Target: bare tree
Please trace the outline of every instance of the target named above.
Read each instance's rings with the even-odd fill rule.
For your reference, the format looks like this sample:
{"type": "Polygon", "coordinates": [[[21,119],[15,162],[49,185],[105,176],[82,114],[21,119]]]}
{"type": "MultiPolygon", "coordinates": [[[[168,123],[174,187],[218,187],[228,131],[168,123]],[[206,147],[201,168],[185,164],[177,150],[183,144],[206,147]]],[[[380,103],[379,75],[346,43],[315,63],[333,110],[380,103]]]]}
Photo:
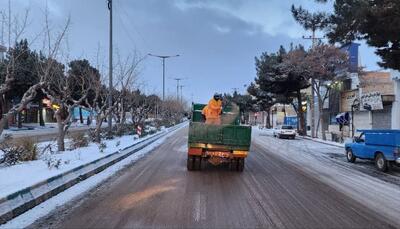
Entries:
{"type": "Polygon", "coordinates": [[[316,93],[318,99],[319,111],[320,114],[319,121],[321,127],[322,137],[326,141],[326,129],[324,124],[323,113],[323,108],[324,104],[330,93],[331,89],[337,86],[339,81],[345,77],[348,66],[348,58],[347,54],[339,49],[332,45],[326,45],[322,44],[324,45],[319,45],[310,50],[306,58],[306,61],[309,67],[310,73],[314,78],[312,85],[316,93]]]}
{"type": "MultiPolygon", "coordinates": [[[[48,88],[52,78],[55,72],[54,70],[58,63],[56,59],[60,49],[61,44],[65,37],[70,24],[70,18],[68,18],[65,24],[59,33],[55,37],[53,42],[48,38],[49,43],[46,56],[42,52],[42,61],[38,64],[37,69],[39,76],[39,81],[31,86],[23,95],[19,103],[16,104],[4,114],[0,121],[0,133],[1,135],[6,124],[11,117],[16,114],[22,111],[30,102],[34,100],[39,91],[46,92],[45,88],[48,88]]],[[[7,73],[5,85],[1,85],[0,94],[2,93],[1,89],[6,90],[11,90],[7,84],[12,82],[14,79],[12,75],[7,73]]],[[[47,16],[46,17],[46,25],[48,25],[47,16]]],[[[50,36],[50,32],[48,29],[48,36],[50,36]]],[[[9,70],[6,71],[9,72],[9,70]]]]}
{"type": "Polygon", "coordinates": [[[134,96],[135,96],[134,90],[135,90],[137,80],[140,73],[139,65],[143,61],[145,57],[140,58],[136,51],[134,54],[123,59],[118,55],[117,63],[115,68],[116,70],[116,75],[117,83],[116,87],[119,91],[120,95],[118,101],[118,105],[116,110],[116,114],[117,120],[118,126],[117,124],[118,131],[125,125],[126,121],[126,113],[131,110],[135,100],[134,96]]]}
{"type": "Polygon", "coordinates": [[[64,142],[65,136],[72,122],[73,113],[74,109],[83,104],[86,100],[92,88],[93,83],[88,80],[85,75],[75,76],[72,80],[70,79],[71,75],[66,75],[68,76],[56,77],[53,78],[53,83],[47,85],[47,87],[42,88],[44,94],[48,97],[52,104],[56,104],[58,106],[55,111],[55,117],[57,122],[58,130],[58,135],[57,139],[58,151],[65,151],[65,144],[64,142]],[[79,87],[80,87],[81,94],[80,94],[79,98],[73,98],[73,89],[79,87]]]}
{"type": "MultiPolygon", "coordinates": [[[[5,67],[5,74],[4,79],[0,87],[0,99],[2,114],[4,119],[6,114],[10,109],[10,105],[5,97],[5,94],[12,90],[12,85],[15,80],[15,74],[16,63],[18,60],[24,53],[22,52],[16,55],[15,56],[15,52],[12,52],[12,42],[13,40],[15,45],[17,42],[24,33],[26,29],[28,24],[29,14],[30,10],[26,9],[23,16],[17,15],[12,15],[11,8],[11,1],[8,2],[8,14],[7,16],[2,12],[2,21],[5,22],[7,17],[8,35],[7,33],[8,41],[8,49],[10,54],[8,58],[10,58],[5,67]]],[[[8,126],[8,122],[1,122],[0,120],[1,125],[0,129],[0,135],[4,128],[8,126]]],[[[2,24],[2,43],[3,41],[3,23],[2,24]]]]}

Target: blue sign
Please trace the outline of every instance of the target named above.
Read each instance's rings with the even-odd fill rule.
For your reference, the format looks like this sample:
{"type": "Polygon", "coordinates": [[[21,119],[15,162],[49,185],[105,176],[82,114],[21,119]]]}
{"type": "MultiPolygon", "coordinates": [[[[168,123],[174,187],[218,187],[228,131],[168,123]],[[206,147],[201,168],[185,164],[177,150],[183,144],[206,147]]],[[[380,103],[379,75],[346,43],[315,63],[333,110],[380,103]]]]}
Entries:
{"type": "Polygon", "coordinates": [[[287,116],[285,117],[284,118],[284,125],[288,125],[290,126],[297,127],[298,121],[298,120],[297,116],[287,116]]]}
{"type": "MultiPolygon", "coordinates": [[[[79,119],[80,117],[79,111],[79,107],[75,107],[73,111],[73,119],[79,119]]],[[[90,115],[90,111],[84,108],[82,108],[82,113],[83,119],[87,119],[90,115]]]]}
{"type": "Polygon", "coordinates": [[[347,55],[348,53],[349,61],[349,72],[354,73],[358,72],[358,51],[360,44],[352,42],[347,44],[346,44],[341,47],[341,50],[346,51],[347,55]]]}
{"type": "Polygon", "coordinates": [[[343,112],[345,113],[341,113],[336,116],[336,119],[337,123],[344,125],[348,125],[350,122],[350,117],[348,112],[343,112]]]}

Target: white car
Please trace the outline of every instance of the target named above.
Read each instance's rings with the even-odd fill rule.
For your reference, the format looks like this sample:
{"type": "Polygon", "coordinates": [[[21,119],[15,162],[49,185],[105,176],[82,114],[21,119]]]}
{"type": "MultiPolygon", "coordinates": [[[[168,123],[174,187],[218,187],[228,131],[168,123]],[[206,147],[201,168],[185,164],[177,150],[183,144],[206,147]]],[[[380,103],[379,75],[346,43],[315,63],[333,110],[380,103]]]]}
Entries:
{"type": "Polygon", "coordinates": [[[273,136],[275,137],[282,138],[288,138],[295,139],[296,134],[296,130],[292,127],[294,126],[285,125],[281,125],[283,126],[276,127],[273,132],[273,136]]]}

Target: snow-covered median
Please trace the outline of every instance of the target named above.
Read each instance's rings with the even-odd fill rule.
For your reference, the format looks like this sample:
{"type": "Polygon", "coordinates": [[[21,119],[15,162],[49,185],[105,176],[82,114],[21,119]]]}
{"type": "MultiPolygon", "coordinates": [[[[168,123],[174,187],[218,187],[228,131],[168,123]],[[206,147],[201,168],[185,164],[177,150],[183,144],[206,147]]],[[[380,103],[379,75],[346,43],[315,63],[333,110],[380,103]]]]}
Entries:
{"type": "MultiPolygon", "coordinates": [[[[100,184],[120,170],[133,163],[141,158],[163,143],[167,138],[174,134],[175,127],[164,130],[167,132],[170,132],[149,145],[123,160],[109,167],[103,171],[77,184],[42,203],[21,215],[7,222],[6,224],[0,225],[0,228],[24,228],[28,226],[34,222],[38,219],[48,214],[54,210],[58,207],[61,206],[100,184]]],[[[184,124],[179,124],[177,130],[187,125],[187,123],[182,123],[184,124]]]]}
{"type": "MultiPolygon", "coordinates": [[[[10,166],[4,166],[0,167],[0,199],[8,195],[36,184],[47,179],[55,176],[101,158],[139,142],[141,142],[153,136],[154,135],[149,135],[142,138],[138,138],[134,135],[128,135],[109,140],[102,141],[108,146],[101,152],[98,144],[90,143],[88,147],[83,147],[70,151],[66,151],[49,155],[44,155],[40,156],[39,160],[25,162],[10,166]],[[49,168],[48,164],[49,160],[60,163],[58,168],[49,168]]],[[[39,144],[39,148],[43,147],[50,142],[44,142],[39,144]]],[[[168,129],[165,129],[161,132],[168,131],[168,129]]]]}

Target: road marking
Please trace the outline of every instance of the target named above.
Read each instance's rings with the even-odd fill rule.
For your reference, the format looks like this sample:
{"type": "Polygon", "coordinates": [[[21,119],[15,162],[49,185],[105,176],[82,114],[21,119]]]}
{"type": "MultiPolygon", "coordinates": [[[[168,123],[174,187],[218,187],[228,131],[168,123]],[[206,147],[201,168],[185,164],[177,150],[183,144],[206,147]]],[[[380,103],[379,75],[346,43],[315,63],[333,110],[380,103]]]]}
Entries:
{"type": "Polygon", "coordinates": [[[201,220],[206,220],[206,205],[205,196],[201,194],[199,193],[201,192],[197,192],[195,195],[194,206],[194,210],[193,217],[196,222],[198,222],[201,220]]]}

